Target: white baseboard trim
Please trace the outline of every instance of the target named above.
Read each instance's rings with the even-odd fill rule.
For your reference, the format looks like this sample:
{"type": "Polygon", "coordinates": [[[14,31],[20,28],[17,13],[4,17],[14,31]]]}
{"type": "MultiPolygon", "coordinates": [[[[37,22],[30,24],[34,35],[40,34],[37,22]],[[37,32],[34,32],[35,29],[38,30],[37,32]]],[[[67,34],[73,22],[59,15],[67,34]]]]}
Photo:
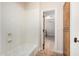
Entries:
{"type": "Polygon", "coordinates": [[[55,50],[54,52],[58,53],[63,55],[63,51],[55,50]]]}
{"type": "Polygon", "coordinates": [[[39,50],[39,46],[35,47],[29,55],[30,56],[36,56],[36,54],[39,50]]]}

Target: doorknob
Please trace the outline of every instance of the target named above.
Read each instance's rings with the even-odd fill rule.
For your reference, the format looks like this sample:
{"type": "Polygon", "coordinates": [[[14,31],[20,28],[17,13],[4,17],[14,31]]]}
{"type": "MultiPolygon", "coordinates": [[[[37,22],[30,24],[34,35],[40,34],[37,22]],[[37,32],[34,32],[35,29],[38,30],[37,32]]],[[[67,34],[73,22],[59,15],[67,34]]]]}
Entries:
{"type": "Polygon", "coordinates": [[[76,36],[74,39],[75,44],[76,43],[79,42],[79,39],[78,41],[76,36]]]}

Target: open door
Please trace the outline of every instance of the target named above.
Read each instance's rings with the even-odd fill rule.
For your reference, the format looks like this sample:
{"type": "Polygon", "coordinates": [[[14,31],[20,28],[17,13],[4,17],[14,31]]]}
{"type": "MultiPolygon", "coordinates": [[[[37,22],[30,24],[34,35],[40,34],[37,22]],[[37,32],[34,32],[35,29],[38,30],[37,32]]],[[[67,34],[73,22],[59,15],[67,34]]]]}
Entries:
{"type": "Polygon", "coordinates": [[[63,51],[64,50],[63,52],[65,56],[69,56],[70,54],[70,2],[66,2],[64,6],[64,30],[63,35],[64,33],[64,39],[63,37],[64,41],[63,39],[64,43],[63,41],[64,45],[63,47],[64,47],[63,51]]]}

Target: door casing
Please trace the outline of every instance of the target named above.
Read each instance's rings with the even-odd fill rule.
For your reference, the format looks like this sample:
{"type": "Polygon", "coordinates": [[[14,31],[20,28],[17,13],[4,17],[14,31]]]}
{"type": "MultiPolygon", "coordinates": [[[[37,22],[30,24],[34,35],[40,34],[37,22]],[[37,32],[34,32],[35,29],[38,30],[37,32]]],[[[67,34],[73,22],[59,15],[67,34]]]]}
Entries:
{"type": "Polygon", "coordinates": [[[64,10],[63,15],[63,19],[64,17],[63,22],[63,29],[64,27],[63,32],[63,55],[68,56],[70,55],[70,2],[65,2],[63,9],[64,10]]]}

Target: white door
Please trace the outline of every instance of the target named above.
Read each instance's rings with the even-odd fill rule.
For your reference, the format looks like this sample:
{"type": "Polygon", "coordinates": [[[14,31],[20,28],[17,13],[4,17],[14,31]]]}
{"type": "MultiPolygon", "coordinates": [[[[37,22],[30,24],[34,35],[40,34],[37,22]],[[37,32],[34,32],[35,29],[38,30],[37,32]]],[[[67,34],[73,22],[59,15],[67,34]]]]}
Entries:
{"type": "Polygon", "coordinates": [[[71,27],[70,34],[70,40],[71,38],[70,43],[70,55],[75,56],[79,56],[79,42],[74,42],[74,38],[77,38],[77,41],[79,41],[79,2],[77,3],[78,2],[75,2],[71,3],[71,10],[69,11],[71,11],[70,15],[71,19],[70,17],[71,21],[70,20],[71,24],[70,22],[71,26],[69,27],[71,27]]]}

